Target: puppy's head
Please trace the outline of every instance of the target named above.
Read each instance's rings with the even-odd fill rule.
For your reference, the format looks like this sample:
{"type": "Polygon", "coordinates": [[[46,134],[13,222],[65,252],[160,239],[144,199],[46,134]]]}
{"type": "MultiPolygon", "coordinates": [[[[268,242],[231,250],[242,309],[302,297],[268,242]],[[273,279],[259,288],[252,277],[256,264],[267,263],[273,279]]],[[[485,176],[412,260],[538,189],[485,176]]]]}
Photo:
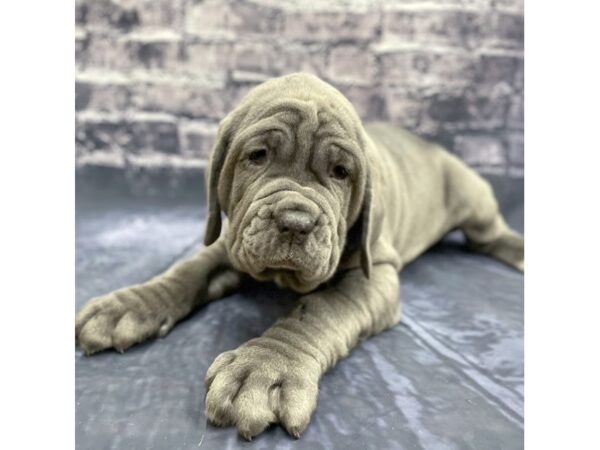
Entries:
{"type": "Polygon", "coordinates": [[[293,74],[266,82],[249,92],[237,108],[221,122],[208,173],[208,216],[205,242],[208,246],[219,237],[221,230],[221,210],[229,217],[229,224],[224,237],[231,261],[234,267],[260,280],[274,280],[278,285],[306,293],[333,276],[346,246],[350,229],[357,230],[362,267],[368,277],[370,266],[368,242],[371,188],[367,148],[370,142],[353,107],[341,93],[316,77],[303,74],[293,74]]]}

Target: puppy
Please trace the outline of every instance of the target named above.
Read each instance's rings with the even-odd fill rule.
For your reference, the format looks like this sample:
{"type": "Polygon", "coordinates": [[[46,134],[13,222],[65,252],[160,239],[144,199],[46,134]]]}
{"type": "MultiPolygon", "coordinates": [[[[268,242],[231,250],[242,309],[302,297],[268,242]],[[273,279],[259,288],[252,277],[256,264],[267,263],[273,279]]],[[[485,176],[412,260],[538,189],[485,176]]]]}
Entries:
{"type": "Polygon", "coordinates": [[[220,426],[235,425],[242,436],[249,440],[272,423],[279,423],[296,439],[307,426],[316,404],[320,377],[360,341],[397,324],[400,317],[398,271],[452,229],[461,228],[471,246],[523,271],[523,238],[505,224],[489,184],[449,152],[398,127],[381,123],[363,126],[350,102],[332,86],[308,74],[293,74],[265,82],[251,91],[220,124],[207,175],[208,213],[204,247],[190,259],[175,264],[165,272],[144,283],[127,287],[89,301],[76,315],[76,339],[87,355],[111,347],[121,351],[148,338],[166,335],[176,322],[203,304],[226,295],[239,286],[243,273],[259,280],[272,280],[278,285],[304,294],[288,315],[278,321],[262,335],[218,356],[206,372],[206,415],[211,422],[220,426]],[[226,226],[221,223],[222,211],[228,219],[226,226]]]}

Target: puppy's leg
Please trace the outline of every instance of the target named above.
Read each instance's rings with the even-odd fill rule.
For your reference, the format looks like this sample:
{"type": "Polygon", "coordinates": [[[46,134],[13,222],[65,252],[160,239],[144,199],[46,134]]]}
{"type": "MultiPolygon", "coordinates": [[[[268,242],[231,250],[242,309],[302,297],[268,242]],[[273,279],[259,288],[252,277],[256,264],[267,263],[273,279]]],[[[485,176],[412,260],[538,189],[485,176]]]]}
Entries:
{"type": "Polygon", "coordinates": [[[249,439],[263,431],[271,423],[280,423],[291,436],[298,437],[306,427],[316,406],[319,380],[325,371],[346,355],[362,339],[380,332],[399,321],[399,283],[396,269],[389,265],[375,265],[369,279],[365,278],[361,270],[353,270],[343,274],[341,280],[333,287],[304,296],[287,317],[279,320],[260,337],[253,339],[234,350],[219,355],[208,370],[206,377],[206,415],[211,422],[221,426],[234,424],[242,436],[249,439]]]}
{"type": "Polygon", "coordinates": [[[203,248],[195,255],[189,259],[176,263],[163,273],[144,283],[126,287],[88,301],[76,315],[76,339],[85,353],[89,354],[112,347],[120,351],[151,337],[166,335],[176,322],[188,314],[196,307],[209,301],[222,297],[240,284],[242,275],[230,268],[223,243],[220,241],[209,247],[203,248]]]}
{"type": "Polygon", "coordinates": [[[451,214],[453,225],[457,226],[465,233],[469,246],[475,250],[488,254],[504,262],[520,271],[524,271],[524,243],[522,235],[509,227],[504,220],[499,210],[497,202],[490,184],[474,171],[452,155],[447,154],[447,159],[445,163],[447,206],[451,214]]]}

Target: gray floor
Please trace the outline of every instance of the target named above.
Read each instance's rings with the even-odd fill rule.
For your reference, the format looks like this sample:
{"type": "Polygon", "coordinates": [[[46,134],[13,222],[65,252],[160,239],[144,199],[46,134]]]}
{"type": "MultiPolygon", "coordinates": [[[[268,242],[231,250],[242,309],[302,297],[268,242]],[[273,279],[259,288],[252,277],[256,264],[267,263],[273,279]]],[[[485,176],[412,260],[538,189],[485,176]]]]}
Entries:
{"type": "MultiPolygon", "coordinates": [[[[199,448],[391,449],[517,449],[523,447],[523,276],[495,261],[466,251],[456,232],[401,271],[403,320],[398,326],[360,344],[350,355],[322,378],[317,409],[307,430],[298,442],[290,438],[278,427],[273,427],[250,443],[239,438],[233,428],[220,429],[207,424],[203,411],[203,380],[206,369],[218,354],[258,335],[289,308],[295,296],[270,285],[252,284],[242,293],[210,304],[174,328],[166,338],[140,345],[123,354],[108,351],[88,358],[76,349],[76,440],[78,449],[186,449],[199,448]]],[[[133,196],[118,187],[90,188],[79,179],[76,215],[76,296],[77,308],[87,299],[119,287],[147,279],[200,245],[203,229],[203,192],[186,188],[178,195],[133,196]]],[[[493,182],[509,222],[518,229],[523,230],[522,181],[498,179],[493,182]]]]}

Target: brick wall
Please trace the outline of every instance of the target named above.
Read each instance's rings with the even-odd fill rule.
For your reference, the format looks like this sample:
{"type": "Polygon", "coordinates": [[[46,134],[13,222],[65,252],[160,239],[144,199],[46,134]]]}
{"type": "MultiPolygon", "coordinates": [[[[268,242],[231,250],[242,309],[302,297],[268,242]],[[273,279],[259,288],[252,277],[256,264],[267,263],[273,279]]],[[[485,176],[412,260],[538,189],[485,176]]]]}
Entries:
{"type": "Polygon", "coordinates": [[[105,166],[133,170],[201,167],[207,159],[219,121],[250,88],[270,77],[297,71],[311,72],[337,86],[352,101],[363,120],[382,119],[401,124],[446,146],[482,173],[523,176],[523,0],[340,0],[334,1],[242,0],[76,0],[76,143],[78,167],[105,166]]]}

